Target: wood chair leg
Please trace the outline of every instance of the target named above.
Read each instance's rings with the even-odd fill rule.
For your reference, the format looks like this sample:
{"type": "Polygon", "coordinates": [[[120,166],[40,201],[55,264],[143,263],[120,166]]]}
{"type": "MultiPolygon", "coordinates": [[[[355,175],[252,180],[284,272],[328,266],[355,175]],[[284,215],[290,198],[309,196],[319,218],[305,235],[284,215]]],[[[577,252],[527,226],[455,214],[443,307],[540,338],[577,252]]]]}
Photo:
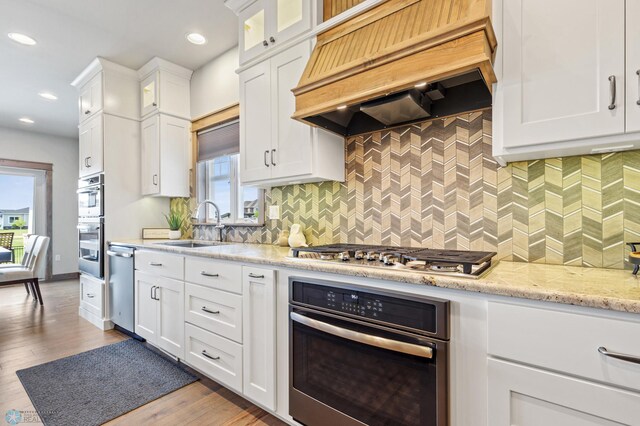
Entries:
{"type": "Polygon", "coordinates": [[[34,285],[37,292],[38,298],[40,305],[43,305],[43,302],[41,293],[39,285],[39,279],[37,278],[35,278],[33,282],[34,285]]]}
{"type": "Polygon", "coordinates": [[[30,291],[28,282],[25,282],[24,284],[26,291],[29,296],[30,292],[30,291]]]}
{"type": "Polygon", "coordinates": [[[28,281],[28,284],[31,290],[31,293],[35,301],[38,301],[38,297],[36,291],[33,281],[28,281]]]}

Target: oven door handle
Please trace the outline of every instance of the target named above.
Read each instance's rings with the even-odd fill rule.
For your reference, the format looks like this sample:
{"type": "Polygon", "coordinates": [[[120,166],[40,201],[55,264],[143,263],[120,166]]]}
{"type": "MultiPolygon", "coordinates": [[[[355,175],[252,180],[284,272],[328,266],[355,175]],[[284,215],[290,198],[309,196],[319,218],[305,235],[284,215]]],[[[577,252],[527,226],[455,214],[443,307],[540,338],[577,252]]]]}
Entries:
{"type": "Polygon", "coordinates": [[[320,331],[339,337],[356,342],[389,350],[431,359],[433,356],[433,349],[430,347],[418,345],[370,335],[339,327],[301,315],[295,312],[291,312],[290,315],[291,320],[320,331]]]}

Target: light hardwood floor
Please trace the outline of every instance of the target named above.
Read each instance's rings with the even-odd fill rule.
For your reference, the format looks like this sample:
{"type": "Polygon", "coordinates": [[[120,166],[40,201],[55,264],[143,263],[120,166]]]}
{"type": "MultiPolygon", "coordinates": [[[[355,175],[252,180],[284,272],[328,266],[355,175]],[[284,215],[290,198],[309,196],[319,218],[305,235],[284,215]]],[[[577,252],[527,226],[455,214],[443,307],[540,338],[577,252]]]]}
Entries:
{"type": "MultiPolygon", "coordinates": [[[[0,419],[10,409],[30,411],[34,409],[15,372],[19,370],[123,340],[128,337],[114,330],[103,332],[78,316],[78,280],[53,283],[43,283],[41,287],[44,303],[43,308],[34,303],[32,298],[27,295],[23,285],[0,287],[0,419]]],[[[281,421],[230,391],[212,381],[201,380],[178,390],[111,421],[108,425],[138,425],[142,424],[169,425],[285,425],[281,421]]]]}

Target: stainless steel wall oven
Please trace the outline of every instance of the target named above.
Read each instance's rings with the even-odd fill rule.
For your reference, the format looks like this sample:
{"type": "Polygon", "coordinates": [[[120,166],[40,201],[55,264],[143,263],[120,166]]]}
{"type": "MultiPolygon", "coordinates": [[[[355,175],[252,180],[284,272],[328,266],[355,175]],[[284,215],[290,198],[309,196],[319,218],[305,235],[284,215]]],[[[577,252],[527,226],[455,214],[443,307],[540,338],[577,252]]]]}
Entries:
{"type": "Polygon", "coordinates": [[[348,425],[403,425],[444,426],[448,424],[448,387],[449,301],[413,296],[400,296],[349,285],[306,279],[290,278],[290,414],[296,421],[310,426],[331,424],[348,425]]]}
{"type": "Polygon", "coordinates": [[[83,178],[79,180],[77,193],[78,195],[78,217],[79,269],[80,271],[99,278],[104,278],[104,251],[105,247],[104,236],[104,175],[100,174],[83,178]]]}
{"type": "Polygon", "coordinates": [[[103,196],[103,192],[104,188],[103,183],[103,175],[97,175],[79,180],[78,191],[77,189],[78,199],[78,217],[101,217],[104,215],[103,196]]]}

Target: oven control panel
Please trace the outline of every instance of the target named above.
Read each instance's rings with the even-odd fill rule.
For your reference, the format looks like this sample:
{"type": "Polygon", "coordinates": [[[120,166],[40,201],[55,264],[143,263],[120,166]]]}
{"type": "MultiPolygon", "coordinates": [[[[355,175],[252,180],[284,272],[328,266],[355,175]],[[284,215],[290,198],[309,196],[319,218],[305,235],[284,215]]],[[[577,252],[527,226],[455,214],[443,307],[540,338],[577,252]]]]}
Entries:
{"type": "Polygon", "coordinates": [[[368,292],[295,281],[292,283],[291,302],[294,304],[298,303],[305,306],[319,308],[336,313],[370,319],[411,328],[432,333],[436,333],[436,304],[423,301],[413,300],[368,292]]]}

